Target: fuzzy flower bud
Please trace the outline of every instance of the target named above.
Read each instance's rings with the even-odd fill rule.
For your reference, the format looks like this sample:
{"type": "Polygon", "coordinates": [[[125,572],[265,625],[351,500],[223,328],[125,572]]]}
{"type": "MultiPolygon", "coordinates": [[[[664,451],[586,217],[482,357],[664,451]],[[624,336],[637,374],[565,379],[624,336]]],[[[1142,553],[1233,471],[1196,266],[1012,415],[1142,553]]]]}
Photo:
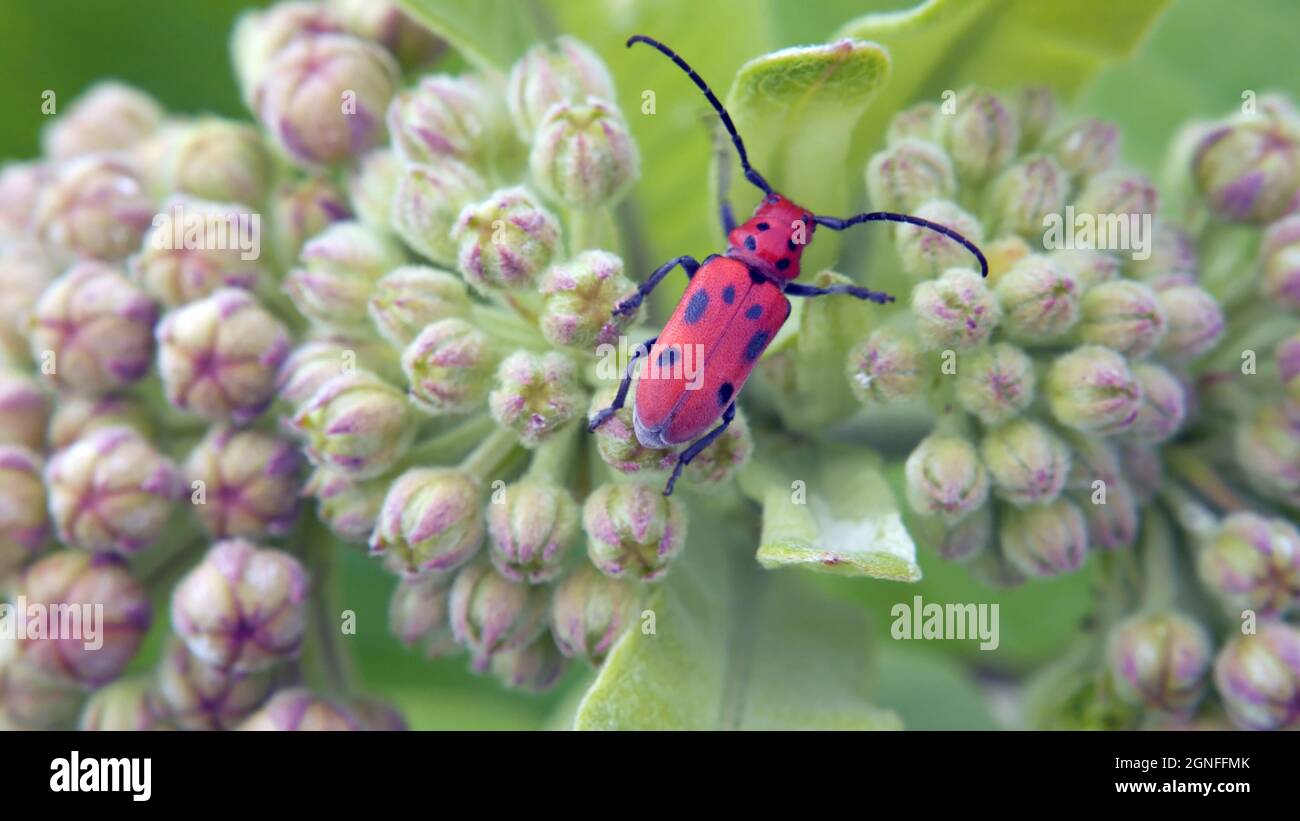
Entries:
{"type": "Polygon", "coordinates": [[[552,637],[544,632],[528,645],[515,650],[497,653],[492,657],[490,668],[494,676],[507,688],[533,693],[541,693],[547,691],[557,683],[567,668],[568,661],[561,653],[552,637]]]}
{"type": "Polygon", "coordinates": [[[984,343],[1000,321],[1001,313],[998,301],[986,286],[980,274],[970,268],[951,268],[938,279],[924,281],[915,286],[912,296],[912,313],[915,318],[918,335],[923,346],[930,349],[970,350],[984,343]]]}
{"type": "Polygon", "coordinates": [[[1275,349],[1274,356],[1277,367],[1279,379],[1289,400],[1300,407],[1300,333],[1291,336],[1279,342],[1275,349]]]}
{"type": "Polygon", "coordinates": [[[353,544],[366,544],[376,522],[389,485],[386,480],[360,481],[353,480],[344,473],[326,468],[320,468],[314,472],[303,489],[303,495],[316,499],[316,515],[338,538],[353,544]]]}
{"type": "Polygon", "coordinates": [[[1195,243],[1186,231],[1177,226],[1157,218],[1152,225],[1150,254],[1144,259],[1128,259],[1125,264],[1129,275],[1150,285],[1158,290],[1176,284],[1190,284],[1195,282],[1199,265],[1199,261],[1195,243]]]}
{"type": "Polygon", "coordinates": [[[383,231],[390,230],[392,219],[392,206],[399,176],[403,173],[404,163],[392,149],[380,148],[367,153],[348,175],[347,184],[348,197],[361,222],[373,228],[383,231]]]}
{"type": "Polygon", "coordinates": [[[487,200],[463,209],[451,231],[451,237],[458,245],[458,268],[470,283],[481,290],[495,288],[526,289],[532,286],[536,275],[549,264],[559,248],[559,225],[553,216],[538,205],[524,188],[517,187],[496,191],[487,200]]]}
{"type": "Polygon", "coordinates": [[[1020,139],[1019,126],[1014,115],[996,95],[979,89],[971,88],[960,92],[955,99],[956,113],[941,122],[944,146],[951,158],[958,175],[966,184],[981,185],[1008,164],[1016,152],[1020,139]]]}
{"type": "Polygon", "coordinates": [[[358,158],[381,142],[385,134],[383,117],[398,84],[399,70],[391,56],[378,45],[349,36],[325,34],[294,40],[269,60],[254,92],[254,108],[261,123],[287,158],[303,166],[343,164],[358,158]]]}
{"type": "Polygon", "coordinates": [[[0,370],[0,443],[18,445],[40,452],[44,447],[51,406],[50,398],[36,381],[22,373],[0,370]]]}
{"type": "Polygon", "coordinates": [[[0,498],[6,500],[0,506],[0,578],[42,549],[49,539],[51,528],[46,508],[46,491],[42,481],[42,462],[34,452],[18,445],[0,445],[0,498]]]}
{"type": "Polygon", "coordinates": [[[876,209],[908,212],[933,199],[950,199],[956,191],[956,179],[952,164],[947,155],[932,142],[920,139],[905,139],[891,145],[872,157],[866,172],[867,190],[873,205],[876,209]]]}
{"type": "Polygon", "coordinates": [[[1044,383],[1048,406],[1057,422],[1069,428],[1093,434],[1109,435],[1128,429],[1137,418],[1142,403],[1142,388],[1123,356],[1107,348],[1095,345],[1085,345],[1058,357],[1049,368],[1044,383]]]}
{"type": "Polygon", "coordinates": [[[328,175],[317,174],[279,184],[270,197],[268,205],[269,232],[276,261],[281,268],[289,268],[297,262],[301,250],[307,241],[323,232],[330,224],[351,219],[353,214],[347,195],[328,175]]]}
{"type": "Polygon", "coordinates": [[[1015,104],[1015,109],[1020,127],[1022,150],[1036,147],[1056,122],[1059,110],[1059,104],[1050,86],[1030,86],[1021,90],[1015,104]]]}
{"type": "Polygon", "coordinates": [[[1035,395],[1036,378],[1033,361],[1021,349],[1006,343],[996,343],[963,356],[957,373],[956,398],[959,405],[986,425],[993,426],[1009,421],[1027,408],[1035,395]]]}
{"type": "Polygon", "coordinates": [[[1212,648],[1209,636],[1198,623],[1179,613],[1158,613],[1133,617],[1116,627],[1110,636],[1108,653],[1110,672],[1120,698],[1130,705],[1172,712],[1184,712],[1193,708],[1203,695],[1211,663],[1212,648]]]}
{"type": "Polygon", "coordinates": [[[319,389],[294,415],[292,425],[303,436],[305,449],[313,464],[338,470],[355,479],[373,478],[389,470],[405,453],[414,438],[416,421],[406,397],[400,391],[367,371],[352,371],[333,378],[319,389]]]}
{"type": "Polygon", "coordinates": [[[456,641],[470,650],[475,670],[486,671],[493,655],[525,647],[545,630],[549,606],[549,593],[547,589],[509,581],[486,563],[469,565],[457,574],[450,593],[451,624],[456,641]]]}
{"type": "Polygon", "coordinates": [[[1250,512],[1239,512],[1227,516],[1212,539],[1200,553],[1198,563],[1201,578],[1233,611],[1249,609],[1272,615],[1288,612],[1300,604],[1300,532],[1283,518],[1267,518],[1250,512]]]}
{"type": "MultiPolygon", "coordinates": [[[[306,402],[327,382],[337,376],[363,368],[372,369],[387,376],[392,369],[392,351],[380,340],[332,334],[307,341],[297,347],[283,363],[276,381],[277,396],[293,405],[298,406],[306,402]]],[[[400,370],[392,374],[400,377],[400,370]]]]}
{"type": "Polygon", "coordinates": [[[1075,497],[1084,514],[1087,525],[1088,541],[1092,549],[1111,550],[1132,546],[1138,537],[1139,519],[1138,496],[1121,477],[1106,480],[1104,501],[1094,502],[1094,491],[1079,494],[1075,497]]]}
{"type": "Polygon", "coordinates": [[[937,546],[939,554],[947,561],[962,562],[970,560],[986,551],[992,543],[994,518],[992,507],[987,505],[972,512],[947,529],[937,546]]]}
{"type": "Polygon", "coordinates": [[[172,594],[171,619],[174,629],[197,659],[212,666],[239,674],[262,671],[282,659],[297,657],[304,636],[309,585],[306,571],[296,558],[282,551],[262,548],[243,539],[231,539],[214,544],[202,561],[179,582],[172,594]]]}
{"type": "Polygon", "coordinates": [[[1079,292],[1085,292],[1102,284],[1114,280],[1120,276],[1121,265],[1116,256],[1095,249],[1056,249],[1047,256],[1075,282],[1079,292]]]}
{"type": "Polygon", "coordinates": [[[459,243],[452,238],[452,230],[462,209],[485,198],[489,193],[488,185],[479,174],[468,166],[449,158],[444,158],[433,164],[409,163],[403,168],[397,177],[391,206],[392,228],[408,247],[429,260],[450,265],[457,260],[459,243]]]}
{"type": "Polygon", "coordinates": [[[1084,294],[1081,304],[1081,320],[1078,330],[1080,339],[1087,343],[1104,345],[1132,358],[1140,358],[1152,352],[1166,332],[1166,319],[1157,294],[1145,285],[1131,280],[1115,280],[1097,285],[1084,294]]]}
{"type": "Polygon", "coordinates": [[[94,153],[122,151],[133,147],[161,126],[165,112],[155,100],[140,90],[115,81],[101,81],[83,92],[66,110],[46,127],[42,135],[42,146],[47,157],[58,160],[94,153]]]}
{"type": "Polygon", "coordinates": [[[1051,256],[1032,255],[1023,259],[998,279],[995,290],[1003,312],[1003,327],[1011,337],[1025,344],[1041,344],[1059,338],[1071,329],[1078,319],[1080,295],[1078,284],[1051,256]]]}
{"type": "MultiPolygon", "coordinates": [[[[621,473],[630,474],[646,471],[666,471],[671,469],[675,463],[678,455],[674,448],[646,448],[635,434],[632,403],[628,403],[612,415],[593,432],[599,454],[604,462],[621,473]]],[[[606,384],[594,392],[588,412],[588,420],[600,411],[610,406],[616,394],[617,387],[613,384],[606,384]]]]}
{"type": "Polygon", "coordinates": [[[1192,172],[1197,188],[1218,215],[1228,221],[1261,224],[1275,220],[1286,212],[1300,183],[1300,152],[1294,134],[1289,133],[1282,123],[1268,117],[1248,117],[1225,123],[1210,130],[1201,137],[1192,158],[1192,172]]]}
{"type": "Polygon", "coordinates": [[[737,410],[733,423],[693,460],[687,466],[683,475],[694,489],[706,492],[719,488],[734,476],[747,461],[754,449],[754,444],[747,420],[743,412],[737,410]]]}
{"type": "Polygon", "coordinates": [[[176,199],[168,202],[154,218],[153,227],[145,237],[142,250],[130,259],[130,272],[134,280],[154,299],[171,308],[201,299],[224,287],[253,289],[262,277],[262,265],[251,249],[261,247],[260,233],[241,206],[196,200],[176,199]],[[229,233],[227,242],[213,232],[214,243],[208,244],[207,232],[213,229],[229,233]],[[249,226],[247,234],[240,228],[245,225],[249,226]]]}
{"type": "Polygon", "coordinates": [[[1225,322],[1222,308],[1210,293],[1195,285],[1176,285],[1158,291],[1158,298],[1167,320],[1167,331],[1156,351],[1163,356],[1178,361],[1193,359],[1213,348],[1218,342],[1223,332],[1225,322]]]}
{"type": "Polygon", "coordinates": [[[572,37],[562,35],[552,43],[534,45],[512,68],[508,81],[506,97],[511,117],[521,138],[529,142],[552,106],[561,103],[582,103],[591,98],[608,101],[617,99],[613,83],[603,62],[589,47],[572,37]]]}
{"type": "Polygon", "coordinates": [[[850,388],[859,401],[865,404],[874,402],[885,403],[911,398],[919,394],[926,378],[920,347],[914,337],[903,331],[890,328],[879,328],[849,350],[846,369],[850,388]]]}
{"type": "Polygon", "coordinates": [[[236,728],[241,731],[273,731],[280,732],[303,731],[359,731],[364,729],[358,719],[344,706],[322,698],[301,687],[278,691],[267,703],[236,728]]]}
{"type": "Polygon", "coordinates": [[[1300,213],[1283,219],[1271,225],[1265,233],[1259,252],[1262,268],[1260,287],[1262,293],[1268,298],[1276,301],[1293,311],[1300,311],[1300,213]]]}
{"type": "Polygon", "coordinates": [[[1069,176],[1050,156],[1032,155],[1006,169],[992,184],[989,195],[990,207],[993,217],[990,221],[998,225],[1001,230],[1032,238],[1042,236],[1046,217],[1062,212],[1069,187],[1069,176]]]}
{"type": "Polygon", "coordinates": [[[63,729],[72,724],[84,697],[84,689],[76,683],[60,676],[50,676],[19,657],[19,641],[0,641],[0,731],[63,729]]]}
{"type": "Polygon", "coordinates": [[[343,22],[333,11],[316,2],[295,1],[276,3],[264,10],[244,12],[236,22],[231,38],[231,56],[237,78],[246,102],[252,104],[255,92],[272,58],[295,40],[330,33],[344,32],[343,22]]]}
{"type": "Polygon", "coordinates": [[[20,581],[20,593],[27,600],[29,614],[35,605],[43,606],[46,616],[43,623],[27,624],[27,637],[19,643],[19,652],[23,661],[47,675],[73,680],[88,686],[97,687],[115,679],[136,655],[152,621],[152,610],[147,592],[131,575],[121,560],[111,556],[96,556],[80,551],[62,551],[49,555],[27,568],[20,581]],[[68,628],[56,614],[65,612],[81,616],[81,636],[66,636],[61,633],[68,628]]]}
{"type": "Polygon", "coordinates": [[[158,368],[166,396],[174,406],[209,420],[245,424],[260,415],[274,399],[276,375],[292,348],[287,330],[248,292],[236,289],[223,289],[202,300],[184,306],[167,314],[157,326],[158,368]]]}
{"type": "Polygon", "coordinates": [[[1267,497],[1295,505],[1300,504],[1300,412],[1275,404],[1266,404],[1256,408],[1250,415],[1239,419],[1234,433],[1235,457],[1237,463],[1252,485],[1267,497]]]}
{"type": "Polygon", "coordinates": [[[543,276],[539,289],[545,298],[540,321],[542,331],[547,340],[558,346],[590,351],[597,346],[616,343],[618,338],[636,319],[636,314],[612,316],[613,309],[635,292],[636,285],[625,276],[623,262],[618,256],[604,251],[585,251],[569,262],[553,266],[543,276]]]}
{"type": "Polygon", "coordinates": [[[1077,213],[1100,215],[1153,215],[1158,208],[1158,195],[1153,183],[1143,174],[1116,169],[1097,174],[1089,178],[1083,189],[1076,198],[1074,204],[1077,213]]]}
{"type": "Polygon", "coordinates": [[[1234,637],[1220,652],[1215,662],[1214,677],[1216,688],[1233,722],[1240,728],[1255,730],[1293,729],[1300,723],[1300,629],[1282,622],[1269,621],[1260,625],[1257,634],[1234,637]]]}
{"type": "Polygon", "coordinates": [[[184,494],[184,480],[176,467],[135,430],[123,427],[110,427],[96,430],[55,455],[46,467],[45,478],[49,492],[50,510],[60,541],[83,550],[129,555],[148,547],[162,535],[176,503],[184,494]]]}
{"type": "Polygon", "coordinates": [[[477,77],[436,74],[423,77],[416,87],[397,93],[387,111],[387,122],[395,150],[407,162],[437,165],[444,159],[455,160],[482,171],[489,165],[488,155],[500,138],[501,115],[493,109],[494,91],[477,77]]]}
{"type": "Polygon", "coordinates": [[[52,249],[68,257],[120,260],[136,250],[154,215],[154,208],[134,168],[121,158],[109,155],[90,155],[72,160],[60,167],[52,181],[43,189],[33,216],[33,234],[52,249]]]}
{"type": "MultiPolygon", "coordinates": [[[[895,230],[895,243],[905,272],[916,279],[932,278],[951,268],[969,265],[971,261],[970,252],[954,241],[932,230],[911,224],[899,224],[895,230]]],[[[983,230],[979,221],[950,201],[934,200],[922,205],[914,212],[916,216],[948,227],[978,245],[983,239],[983,230]]]]}
{"type": "Polygon", "coordinates": [[[950,523],[958,521],[985,503],[989,492],[989,478],[975,447],[968,441],[960,437],[934,434],[921,441],[908,458],[905,465],[906,490],[909,503],[915,511],[924,515],[936,515],[950,523]]]}
{"type": "MultiPolygon", "coordinates": [[[[19,359],[28,347],[27,333],[31,314],[43,292],[59,273],[52,257],[42,246],[28,235],[6,238],[0,222],[0,361],[9,351],[19,359]]],[[[5,196],[0,189],[0,199],[5,196]]]]}
{"type": "Polygon", "coordinates": [[[685,545],[686,513],[676,498],[663,496],[656,487],[641,483],[603,484],[592,492],[584,505],[584,528],[588,536],[588,555],[594,565],[608,576],[649,582],[659,580],[667,571],[670,563],[685,545]]]}
{"type": "Polygon", "coordinates": [[[578,537],[579,509],[573,498],[563,487],[538,481],[525,481],[505,487],[503,503],[488,505],[487,524],[490,540],[490,559],[499,573],[512,581],[536,584],[552,580],[560,571],[578,537]]]}
{"type": "Polygon", "coordinates": [[[157,690],[171,718],[181,728],[187,730],[228,730],[244,719],[266,699],[272,684],[270,676],[265,674],[242,674],[221,670],[202,661],[190,652],[183,640],[172,636],[168,643],[157,671],[157,690]]]}
{"type": "Polygon", "coordinates": [[[433,33],[402,10],[395,0],[329,0],[328,7],[351,33],[379,44],[396,57],[403,67],[412,68],[422,65],[442,50],[443,44],[433,33]]]}
{"type": "Polygon", "coordinates": [[[51,452],[61,450],[94,431],[109,427],[128,427],[140,432],[146,439],[152,434],[152,424],[146,407],[137,400],[122,396],[91,397],[73,394],[67,394],[60,397],[49,424],[48,441],[51,452]]]}
{"type": "Polygon", "coordinates": [[[1094,119],[1088,119],[1072,125],[1050,138],[1048,144],[1049,150],[1061,166],[1075,178],[1086,178],[1110,168],[1119,156],[1120,146],[1119,131],[1115,125],[1094,119]]]}
{"type": "Polygon", "coordinates": [[[449,317],[430,324],[407,346],[402,355],[402,367],[408,381],[411,401],[430,414],[457,414],[466,412],[478,406],[487,395],[498,360],[494,346],[486,333],[461,317],[449,317]]]}
{"type": "Polygon", "coordinates": [[[556,352],[538,354],[525,351],[517,351],[503,360],[497,371],[496,386],[489,396],[489,406],[494,419],[502,426],[514,431],[526,447],[535,447],[564,425],[579,415],[586,401],[586,397],[578,381],[576,365],[567,355],[556,352]]]}
{"type": "Polygon", "coordinates": [[[1159,448],[1129,440],[1118,442],[1117,451],[1122,471],[1140,504],[1150,504],[1164,484],[1164,470],[1159,448]]]}
{"type": "Polygon", "coordinates": [[[27,233],[30,229],[32,216],[43,189],[52,178],[53,170],[49,164],[41,162],[7,163],[0,165],[0,236],[9,233],[15,235],[27,233]]]}
{"type": "Polygon", "coordinates": [[[167,151],[165,176],[168,190],[210,201],[238,203],[258,209],[266,199],[273,174],[273,161],[259,130],[247,124],[215,118],[206,118],[184,128],[171,142],[167,151]]]}
{"type": "Polygon", "coordinates": [[[153,684],[146,676],[113,681],[94,692],[85,704],[78,722],[78,729],[82,731],[155,731],[175,729],[170,717],[153,684]]]}
{"type": "Polygon", "coordinates": [[[935,142],[939,133],[940,108],[937,104],[930,102],[920,102],[895,114],[889,124],[887,132],[887,145],[892,146],[909,139],[916,139],[935,142]]]}
{"type": "Polygon", "coordinates": [[[46,290],[33,313],[30,340],[32,356],[41,366],[42,375],[54,386],[80,393],[99,395],[127,386],[147,374],[153,352],[153,328],[158,311],[149,299],[115,268],[100,262],[89,261],[76,264],[46,290]]]}
{"type": "Polygon", "coordinates": [[[402,474],[390,485],[370,540],[371,554],[386,554],[390,568],[409,576],[431,571],[446,572],[462,566],[476,554],[484,541],[485,526],[482,508],[482,487],[474,477],[463,471],[450,468],[411,469],[402,474]]]}
{"type": "Polygon", "coordinates": [[[407,647],[421,646],[425,657],[432,659],[447,655],[456,647],[451,628],[449,605],[450,601],[452,576],[435,573],[430,573],[419,577],[402,579],[395,588],[389,604],[388,623],[390,632],[407,647]]]}
{"type": "Polygon", "coordinates": [[[1076,571],[1082,564],[1088,547],[1085,518],[1076,504],[1067,499],[1061,498],[1047,504],[1005,510],[1000,522],[999,535],[1004,554],[1014,567],[1030,577],[1048,577],[1076,571]]]}
{"type": "Polygon", "coordinates": [[[346,221],[333,224],[303,246],[301,253],[302,266],[289,274],[285,282],[285,290],[293,299],[299,310],[311,319],[327,326],[348,329],[364,328],[369,325],[368,303],[376,283],[383,275],[403,264],[404,258],[399,247],[382,233],[359,222],[346,221]]]}
{"type": "Polygon", "coordinates": [[[1043,425],[1027,419],[1018,419],[985,434],[980,446],[980,455],[992,478],[997,496],[1017,506],[1041,505],[1056,499],[1065,484],[1070,469],[1070,452],[1065,443],[1043,425]]]}
{"type": "Polygon", "coordinates": [[[191,487],[202,487],[202,496],[192,499],[195,512],[209,534],[217,538],[286,533],[295,519],[301,480],[301,460],[294,445],[265,433],[218,426],[213,428],[188,456],[184,469],[191,487]]]}
{"type": "Polygon", "coordinates": [[[617,640],[635,620],[643,594],[642,588],[637,584],[608,577],[589,564],[584,562],[557,585],[551,603],[550,621],[551,631],[560,650],[566,657],[583,659],[599,665],[617,640]]]}
{"type": "Polygon", "coordinates": [[[540,124],[533,142],[529,162],[532,179],[547,198],[570,208],[584,210],[611,207],[623,196],[639,175],[639,155],[626,122],[613,104],[593,99],[581,104],[560,103],[550,109],[540,124]]]}
{"type": "Polygon", "coordinates": [[[382,336],[395,347],[404,348],[428,326],[442,318],[466,316],[471,305],[465,284],[460,278],[441,270],[423,266],[403,266],[388,273],[376,282],[369,301],[369,315],[382,336]]]}
{"type": "Polygon", "coordinates": [[[1140,362],[1132,365],[1131,370],[1141,390],[1141,401],[1136,419],[1128,432],[1139,441],[1155,444],[1166,441],[1176,433],[1186,417],[1188,400],[1186,389],[1180,380],[1166,368],[1149,362],[1140,362]]]}

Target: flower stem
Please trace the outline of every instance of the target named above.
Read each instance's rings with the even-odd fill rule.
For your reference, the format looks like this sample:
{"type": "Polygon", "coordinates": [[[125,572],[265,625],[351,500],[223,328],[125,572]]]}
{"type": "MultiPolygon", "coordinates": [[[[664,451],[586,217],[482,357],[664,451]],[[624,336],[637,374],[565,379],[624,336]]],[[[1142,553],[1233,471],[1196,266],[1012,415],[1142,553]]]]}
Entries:
{"type": "Polygon", "coordinates": [[[562,485],[572,463],[577,439],[576,433],[580,426],[574,423],[566,426],[544,442],[534,452],[526,474],[527,479],[542,483],[562,485]]]}
{"type": "Polygon", "coordinates": [[[459,468],[485,484],[489,476],[508,458],[518,445],[518,439],[513,431],[499,427],[490,434],[462,461],[459,468]]]}
{"type": "Polygon", "coordinates": [[[1223,480],[1219,474],[1193,451],[1187,447],[1168,447],[1165,452],[1165,462],[1176,477],[1189,485],[1201,496],[1212,503],[1223,513],[1235,512],[1250,509],[1251,505],[1223,480]]]}
{"type": "Polygon", "coordinates": [[[402,467],[408,467],[427,463],[444,464],[450,463],[481,441],[498,426],[488,413],[480,413],[466,419],[455,426],[415,446],[402,461],[402,467]]]}

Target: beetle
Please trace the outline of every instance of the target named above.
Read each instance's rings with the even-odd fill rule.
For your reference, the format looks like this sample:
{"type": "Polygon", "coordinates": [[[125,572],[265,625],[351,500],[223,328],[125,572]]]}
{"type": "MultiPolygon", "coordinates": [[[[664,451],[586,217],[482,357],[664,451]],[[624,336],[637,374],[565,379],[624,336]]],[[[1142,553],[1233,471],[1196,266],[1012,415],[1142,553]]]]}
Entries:
{"type": "Polygon", "coordinates": [[[735,418],[737,397],[760,357],[792,312],[789,297],[815,297],[841,293],[880,304],[893,301],[893,296],[854,285],[838,285],[822,288],[794,282],[800,276],[802,252],[818,225],[838,232],[865,222],[884,221],[920,226],[946,236],[972,252],[986,278],[989,264],[978,247],[959,233],[943,225],[910,215],[884,211],[861,213],[846,219],[817,215],[775,191],[751,165],[744,144],[727,111],[704,80],[673,49],[650,37],[634,34],[625,45],[645,43],[672,60],[704,94],[730,136],[746,179],[764,194],[749,220],[737,225],[723,186],[719,186],[719,216],[729,245],[723,254],[712,254],[702,262],[684,254],[657,268],[631,296],[614,307],[613,316],[630,315],[672,270],[680,265],[690,282],[661,334],[635,347],[612,404],[590,417],[588,430],[593,432],[625,405],[638,360],[645,356],[647,363],[639,379],[633,410],[634,432],[640,444],[648,448],[665,448],[691,442],[679,455],[663,492],[668,497],[685,467],[724,432],[735,418]],[[702,379],[688,378],[685,366],[692,356],[704,371],[702,379]]]}

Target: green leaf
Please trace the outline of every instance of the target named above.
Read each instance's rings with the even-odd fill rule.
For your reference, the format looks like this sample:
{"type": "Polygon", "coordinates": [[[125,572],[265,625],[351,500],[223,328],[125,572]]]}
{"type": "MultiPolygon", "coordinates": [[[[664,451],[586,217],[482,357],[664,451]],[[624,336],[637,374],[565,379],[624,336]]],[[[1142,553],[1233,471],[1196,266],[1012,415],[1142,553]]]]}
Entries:
{"type": "Polygon", "coordinates": [[[482,70],[508,71],[513,63],[537,38],[532,16],[527,7],[511,0],[398,0],[399,5],[415,19],[444,39],[470,63],[482,70]]]}
{"type": "Polygon", "coordinates": [[[654,634],[635,627],[617,643],[577,711],[576,729],[898,729],[901,723],[892,712],[875,707],[869,698],[868,627],[860,610],[828,602],[808,590],[798,574],[767,574],[755,565],[732,530],[719,529],[707,539],[697,532],[690,548],[662,584],[656,587],[645,607],[654,613],[654,634]]]}
{"type": "Polygon", "coordinates": [[[898,712],[908,730],[999,730],[999,725],[991,713],[987,702],[968,672],[955,662],[926,650],[902,647],[895,642],[883,646],[878,655],[873,694],[878,703],[898,712]]]}

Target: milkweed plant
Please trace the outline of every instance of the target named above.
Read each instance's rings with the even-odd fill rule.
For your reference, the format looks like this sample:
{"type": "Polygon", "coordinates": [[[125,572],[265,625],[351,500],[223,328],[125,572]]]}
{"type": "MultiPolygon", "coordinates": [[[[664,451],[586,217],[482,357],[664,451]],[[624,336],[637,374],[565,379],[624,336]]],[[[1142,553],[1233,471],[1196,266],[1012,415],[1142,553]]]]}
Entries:
{"type": "MultiPolygon", "coordinates": [[[[740,72],[711,77],[772,185],[829,214],[873,209],[909,213],[956,230],[983,249],[988,277],[954,240],[914,225],[871,225],[813,243],[804,276],[818,287],[857,282],[897,296],[888,306],[833,296],[801,303],[758,365],[732,427],[687,467],[672,496],[661,490],[682,448],[648,449],[634,432],[633,401],[592,433],[588,416],[609,404],[637,344],[654,336],[673,303],[671,292],[626,315],[613,312],[664,259],[725,250],[714,202],[731,189],[735,156],[697,90],[659,56],[622,47],[634,32],[671,38],[685,26],[647,10],[559,9],[544,36],[488,3],[476,14],[453,2],[281,2],[241,15],[230,37],[231,70],[249,117],[169,113],[145,91],[106,78],[59,108],[42,128],[41,156],[0,169],[0,727],[19,729],[390,729],[473,724],[429,716],[428,703],[546,704],[546,726],[592,728],[894,728],[906,726],[1297,728],[1300,720],[1300,179],[1300,114],[1289,96],[1260,89],[1166,135],[1161,167],[1140,167],[1125,151],[1125,126],[1073,110],[1073,91],[1104,61],[1138,50],[1164,3],[1135,2],[1113,40],[1066,67],[1003,32],[966,63],[940,62],[927,46],[974,25],[948,2],[836,21],[817,43],[763,53],[738,30],[684,34],[679,50],[711,66],[718,37],[740,72]],[[398,642],[430,677],[398,688],[356,659],[365,646],[398,642]],[[1067,622],[1033,646],[1027,632],[1056,618],[1067,622]],[[389,599],[358,601],[356,577],[389,599]]],[[[754,204],[737,179],[737,207],[754,204]]]]}

